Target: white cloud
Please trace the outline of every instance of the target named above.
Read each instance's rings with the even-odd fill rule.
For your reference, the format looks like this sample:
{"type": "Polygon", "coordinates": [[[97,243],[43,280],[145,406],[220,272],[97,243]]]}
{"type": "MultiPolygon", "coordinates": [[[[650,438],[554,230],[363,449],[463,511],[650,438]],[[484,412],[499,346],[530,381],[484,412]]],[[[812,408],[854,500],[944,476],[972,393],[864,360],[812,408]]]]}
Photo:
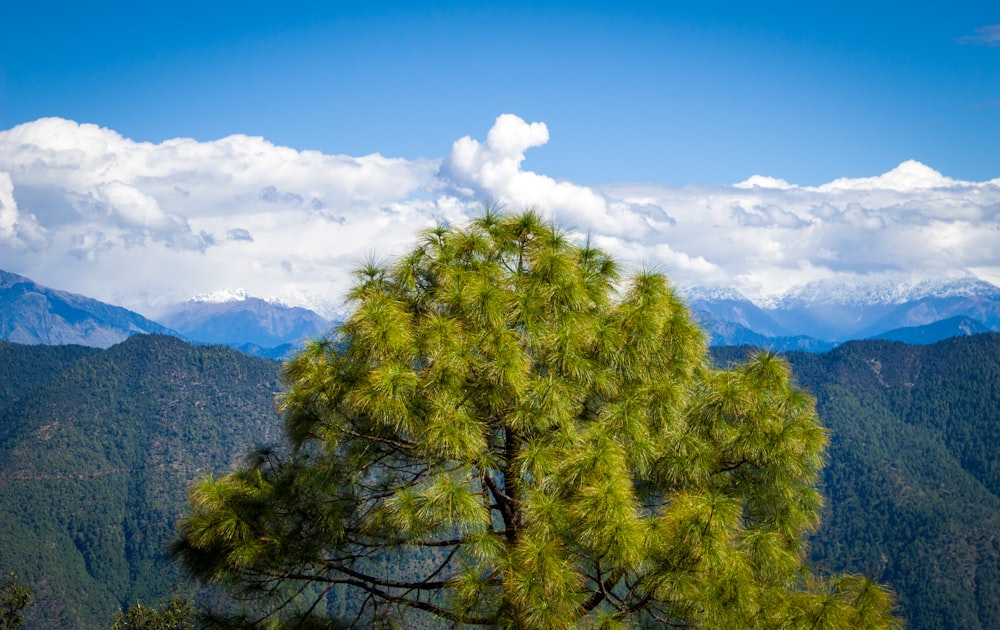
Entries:
{"type": "Polygon", "coordinates": [[[782,179],[759,175],[755,175],[743,181],[733,185],[737,188],[761,188],[784,189],[789,189],[795,187],[788,182],[782,179]]]}
{"type": "Polygon", "coordinates": [[[902,192],[938,188],[952,187],[960,183],[955,180],[946,177],[933,169],[914,160],[907,160],[888,172],[879,176],[866,178],[840,178],[818,188],[823,191],[853,190],[860,191],[892,190],[902,192]]]}
{"type": "Polygon", "coordinates": [[[635,218],[619,212],[609,212],[607,200],[592,189],[520,169],[527,149],[544,145],[549,139],[547,127],[542,123],[528,123],[510,113],[499,116],[487,135],[485,145],[467,136],[456,141],[450,154],[442,166],[441,173],[458,190],[467,195],[490,199],[514,207],[535,207],[562,216],[571,215],[578,227],[593,228],[603,232],[619,232],[634,222],[635,218]]]}
{"type": "Polygon", "coordinates": [[[19,250],[27,247],[40,246],[44,241],[44,229],[39,226],[33,216],[21,213],[14,195],[13,182],[9,173],[0,171],[0,244],[19,250]]]}
{"type": "Polygon", "coordinates": [[[340,310],[352,269],[372,255],[390,257],[412,242],[417,231],[438,221],[460,222],[479,211],[485,201],[500,201],[512,209],[537,206],[581,238],[586,235],[627,264],[664,269],[678,285],[725,285],[751,296],[766,296],[809,280],[856,276],[905,278],[971,272],[1000,283],[1000,179],[979,183],[954,180],[910,160],[884,174],[807,187],[759,174],[731,186],[665,187],[653,183],[587,187],[523,169],[526,152],[550,141],[547,126],[507,114],[499,117],[483,141],[462,137],[441,160],[407,160],[374,155],[355,157],[278,147],[261,138],[237,135],[210,142],[176,139],[156,144],[131,141],[110,130],[60,119],[42,119],[0,132],[0,267],[48,284],[151,313],[163,305],[224,288],[245,287],[251,294],[319,308],[329,316],[340,310]]]}
{"type": "Polygon", "coordinates": [[[210,142],[176,138],[157,144],[132,141],[111,130],[50,117],[0,132],[0,171],[10,172],[9,201],[0,194],[0,231],[17,222],[24,233],[27,209],[52,236],[50,245],[35,256],[16,255],[6,243],[0,250],[0,266],[56,286],[150,311],[149,303],[175,301],[228,286],[246,286],[260,295],[296,294],[301,302],[341,296],[349,283],[347,268],[359,263],[371,251],[390,251],[411,239],[414,232],[440,219],[458,220],[474,203],[455,204],[434,192],[439,161],[386,158],[377,154],[355,157],[278,147],[261,138],[237,135],[210,142]]]}

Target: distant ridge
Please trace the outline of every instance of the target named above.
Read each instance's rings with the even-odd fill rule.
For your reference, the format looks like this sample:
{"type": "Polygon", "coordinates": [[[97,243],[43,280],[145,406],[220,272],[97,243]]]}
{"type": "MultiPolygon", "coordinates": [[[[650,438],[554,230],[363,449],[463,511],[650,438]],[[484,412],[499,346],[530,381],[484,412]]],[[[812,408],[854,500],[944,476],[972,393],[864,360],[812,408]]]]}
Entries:
{"type": "Polygon", "coordinates": [[[286,346],[297,347],[307,340],[322,336],[330,330],[331,323],[307,308],[288,306],[277,302],[250,296],[242,288],[202,295],[173,307],[160,317],[163,324],[197,342],[222,344],[241,349],[257,356],[270,356],[272,351],[281,356],[288,354],[286,346]]]}
{"type": "Polygon", "coordinates": [[[925,325],[900,328],[891,330],[872,337],[874,339],[897,341],[918,345],[932,344],[943,340],[961,336],[967,336],[990,332],[989,328],[980,322],[965,316],[956,316],[925,325]]]}
{"type": "MultiPolygon", "coordinates": [[[[1000,287],[971,275],[932,280],[892,282],[854,282],[822,280],[795,287],[779,297],[752,300],[735,289],[721,287],[689,287],[681,291],[698,322],[708,331],[711,345],[751,345],[778,351],[823,352],[852,339],[894,339],[922,345],[958,335],[1000,330],[1000,287]]],[[[140,332],[179,336],[200,343],[219,343],[259,357],[286,359],[307,341],[325,336],[336,322],[302,306],[289,306],[275,299],[253,297],[245,289],[227,289],[201,295],[163,311],[158,323],[128,310],[79,295],[44,287],[18,274],[0,271],[0,339],[26,344],[75,344],[105,348],[140,332]]]]}
{"type": "Polygon", "coordinates": [[[176,332],[137,313],[83,296],[42,286],[23,276],[0,270],[0,339],[23,344],[59,345],[74,344],[102,348],[107,348],[122,341],[135,334],[161,334],[177,336],[176,332]]]}

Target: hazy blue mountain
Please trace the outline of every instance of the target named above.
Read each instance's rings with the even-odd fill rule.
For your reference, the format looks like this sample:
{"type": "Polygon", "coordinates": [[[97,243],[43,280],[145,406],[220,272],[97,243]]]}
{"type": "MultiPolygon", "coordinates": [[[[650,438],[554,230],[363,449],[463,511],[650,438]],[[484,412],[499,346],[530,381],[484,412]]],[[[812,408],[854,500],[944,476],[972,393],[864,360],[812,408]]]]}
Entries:
{"type": "MultiPolygon", "coordinates": [[[[972,277],[910,285],[874,284],[861,286],[842,282],[820,281],[800,286],[779,297],[756,303],[732,289],[691,288],[684,292],[688,304],[709,334],[711,345],[751,345],[778,351],[802,350],[821,353],[847,340],[866,338],[898,338],[924,344],[958,334],[1000,330],[1000,287],[972,277]],[[916,333],[894,333],[899,329],[921,327],[956,318],[970,320],[951,333],[945,323],[916,333]]],[[[136,333],[176,334],[197,342],[223,344],[257,356],[284,360],[306,340],[327,334],[334,324],[313,311],[252,297],[240,290],[199,297],[166,310],[157,323],[131,311],[82,296],[43,287],[26,278],[0,270],[0,339],[29,344],[78,344],[105,348],[136,333]]]]}
{"type": "MultiPolygon", "coordinates": [[[[687,303],[693,312],[698,312],[704,322],[714,321],[732,324],[751,331],[763,337],[775,337],[789,335],[791,331],[781,326],[766,312],[738,291],[727,289],[708,290],[701,288],[692,288],[684,292],[687,303]]],[[[727,345],[743,345],[740,343],[728,343],[727,345]]]]}
{"type": "Polygon", "coordinates": [[[784,328],[822,339],[836,341],[872,337],[893,329],[925,325],[955,316],[963,316],[982,322],[989,330],[1000,330],[1000,288],[981,280],[972,277],[907,285],[885,283],[860,286],[842,282],[822,281],[807,284],[789,292],[763,307],[784,328]]]}
{"type": "Polygon", "coordinates": [[[42,286],[25,277],[0,270],[0,338],[17,343],[51,345],[74,344],[103,348],[119,343],[134,334],[177,334],[166,327],[129,310],[79,295],[42,286]]]}
{"type": "Polygon", "coordinates": [[[979,295],[953,296],[927,296],[898,305],[885,316],[860,334],[871,332],[877,335],[889,330],[888,326],[899,328],[909,328],[928,325],[936,322],[960,317],[978,322],[985,329],[991,331],[1000,331],[1000,292],[997,296],[979,295]]]}
{"type": "Polygon", "coordinates": [[[778,352],[798,350],[809,352],[824,352],[833,348],[835,344],[803,335],[795,336],[769,336],[756,331],[744,325],[725,320],[715,314],[701,310],[693,311],[694,318],[709,335],[709,342],[711,346],[751,346],[778,352]]]}
{"type": "Polygon", "coordinates": [[[963,316],[955,316],[928,324],[894,329],[872,337],[874,339],[882,339],[922,345],[930,344],[954,337],[979,334],[992,331],[986,325],[979,321],[963,316]]]}
{"type": "Polygon", "coordinates": [[[331,323],[313,311],[300,307],[292,307],[250,296],[240,290],[221,295],[203,296],[175,306],[159,318],[161,322],[193,341],[229,345],[259,356],[277,355],[281,357],[287,356],[289,350],[286,346],[297,347],[304,341],[324,335],[331,329],[331,323]]]}

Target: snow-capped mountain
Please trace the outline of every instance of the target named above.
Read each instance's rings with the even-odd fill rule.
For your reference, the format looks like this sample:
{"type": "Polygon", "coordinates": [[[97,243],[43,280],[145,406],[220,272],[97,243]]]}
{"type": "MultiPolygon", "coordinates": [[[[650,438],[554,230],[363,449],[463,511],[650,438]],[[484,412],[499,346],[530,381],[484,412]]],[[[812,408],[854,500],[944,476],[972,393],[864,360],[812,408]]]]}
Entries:
{"type": "Polygon", "coordinates": [[[794,287],[782,295],[757,301],[761,306],[770,310],[780,310],[798,307],[808,303],[883,305],[897,305],[930,297],[944,298],[961,297],[973,297],[1000,298],[1000,287],[972,276],[964,276],[959,278],[929,279],[914,281],[888,281],[864,283],[851,282],[846,280],[821,280],[794,287]]]}
{"type": "MultiPolygon", "coordinates": [[[[979,323],[984,330],[1000,330],[1000,287],[971,276],[956,278],[902,282],[853,283],[842,281],[818,281],[797,287],[779,296],[753,301],[729,292],[715,294],[704,290],[687,292],[688,302],[694,310],[709,314],[712,319],[744,327],[770,338],[803,336],[829,342],[841,342],[851,339],[874,337],[896,329],[926,326],[949,318],[964,317],[979,323]]],[[[937,327],[930,329],[944,335],[948,327],[937,327]]],[[[729,342],[725,339],[713,338],[713,343],[729,342]]]]}
{"type": "MultiPolygon", "coordinates": [[[[237,288],[235,289],[222,289],[214,292],[201,294],[195,296],[189,300],[189,302],[210,303],[218,303],[237,302],[244,301],[251,297],[244,288],[237,288]]],[[[265,300],[269,302],[274,300],[265,300]]]]}
{"type": "MultiPolygon", "coordinates": [[[[753,301],[735,289],[724,287],[691,287],[681,290],[695,317],[709,333],[712,345],[756,345],[779,351],[796,350],[821,352],[847,340],[881,336],[891,330],[895,338],[906,338],[908,328],[927,327],[913,334],[913,338],[935,340],[949,336],[1000,329],[1000,288],[973,276],[943,279],[897,282],[852,282],[823,280],[796,287],[782,295],[753,301]],[[943,320],[964,321],[963,326],[931,325],[943,320]]],[[[287,343],[293,348],[305,340],[327,333],[332,323],[307,308],[285,306],[280,300],[255,298],[242,289],[228,289],[198,296],[170,310],[160,321],[194,340],[269,350],[287,343]]]]}
{"type": "MultiPolygon", "coordinates": [[[[1000,287],[974,277],[894,283],[856,283],[821,281],[803,285],[773,299],[753,300],[730,288],[689,288],[681,291],[696,318],[709,333],[712,345],[755,345],[779,351],[791,350],[822,351],[846,340],[877,337],[928,343],[951,336],[1000,330],[1000,287]]],[[[334,322],[307,308],[258,298],[239,288],[200,295],[165,311],[155,322],[131,311],[82,296],[41,286],[24,277],[0,271],[0,339],[32,344],[76,344],[107,347],[137,333],[175,334],[194,341],[225,344],[259,356],[285,357],[306,340],[327,334],[334,322]]]]}
{"type": "Polygon", "coordinates": [[[294,347],[309,339],[322,336],[330,330],[331,323],[313,311],[302,307],[288,306],[276,300],[267,300],[251,296],[244,289],[228,289],[208,294],[204,294],[172,307],[159,317],[160,321],[194,341],[225,344],[235,347],[256,347],[268,349],[286,345],[294,347]]]}
{"type": "Polygon", "coordinates": [[[310,310],[252,297],[243,289],[227,290],[199,296],[169,309],[157,322],[129,310],[83,296],[42,286],[25,277],[0,270],[0,339],[17,343],[50,345],[75,344],[105,348],[123,341],[133,334],[164,334],[184,337],[192,341],[225,344],[255,355],[276,358],[285,358],[306,340],[324,335],[331,327],[331,322],[310,310]]]}
{"type": "MultiPolygon", "coordinates": [[[[761,308],[737,290],[725,288],[711,289],[696,287],[684,290],[683,294],[699,321],[711,329],[710,323],[714,321],[734,324],[763,337],[776,337],[786,334],[786,330],[761,308]]],[[[713,343],[718,346],[722,340],[728,345],[738,345],[736,338],[729,335],[723,335],[723,339],[714,339],[713,343]]]]}

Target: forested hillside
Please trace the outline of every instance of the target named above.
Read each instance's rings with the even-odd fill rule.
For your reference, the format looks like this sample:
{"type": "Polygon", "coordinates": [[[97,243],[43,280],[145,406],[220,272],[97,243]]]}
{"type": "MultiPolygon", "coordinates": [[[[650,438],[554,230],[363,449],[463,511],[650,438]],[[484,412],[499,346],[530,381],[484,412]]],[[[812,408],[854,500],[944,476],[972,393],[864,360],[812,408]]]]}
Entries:
{"type": "MultiPolygon", "coordinates": [[[[168,337],[136,336],[107,350],[69,346],[24,346],[0,342],[0,570],[13,570],[35,590],[36,602],[29,610],[29,628],[107,628],[114,610],[137,599],[150,603],[168,594],[178,575],[162,552],[185,505],[187,482],[207,472],[229,469],[253,443],[274,439],[280,423],[274,412],[274,394],[281,389],[278,363],[252,358],[223,347],[198,347],[168,337]]],[[[895,587],[909,629],[1000,627],[1000,403],[1000,335],[987,333],[920,347],[885,341],[851,342],[823,355],[789,354],[796,380],[816,396],[821,419],[832,432],[823,484],[827,499],[823,523],[812,543],[814,561],[834,571],[861,571],[895,587]]],[[[746,355],[746,349],[716,349],[721,361],[746,355]]]]}
{"type": "MultiPolygon", "coordinates": [[[[949,339],[926,347],[886,341],[851,342],[823,355],[795,353],[788,355],[797,381],[817,396],[818,413],[831,434],[827,466],[823,475],[826,506],[823,522],[812,543],[812,559],[834,571],[860,571],[894,587],[910,630],[953,628],[965,630],[1000,628],[1000,443],[1000,334],[988,334],[949,339]]],[[[730,349],[717,352],[728,359],[743,353],[730,349]]]]}
{"type": "Polygon", "coordinates": [[[137,599],[152,603],[169,592],[179,575],[164,555],[164,547],[173,535],[173,526],[185,507],[187,483],[200,475],[229,468],[256,442],[270,440],[278,428],[273,399],[279,388],[278,363],[255,359],[220,346],[197,347],[169,337],[139,335],[105,351],[69,346],[48,347],[0,344],[0,552],[0,568],[14,571],[35,590],[35,602],[28,611],[28,628],[109,628],[113,612],[137,599]]]}

